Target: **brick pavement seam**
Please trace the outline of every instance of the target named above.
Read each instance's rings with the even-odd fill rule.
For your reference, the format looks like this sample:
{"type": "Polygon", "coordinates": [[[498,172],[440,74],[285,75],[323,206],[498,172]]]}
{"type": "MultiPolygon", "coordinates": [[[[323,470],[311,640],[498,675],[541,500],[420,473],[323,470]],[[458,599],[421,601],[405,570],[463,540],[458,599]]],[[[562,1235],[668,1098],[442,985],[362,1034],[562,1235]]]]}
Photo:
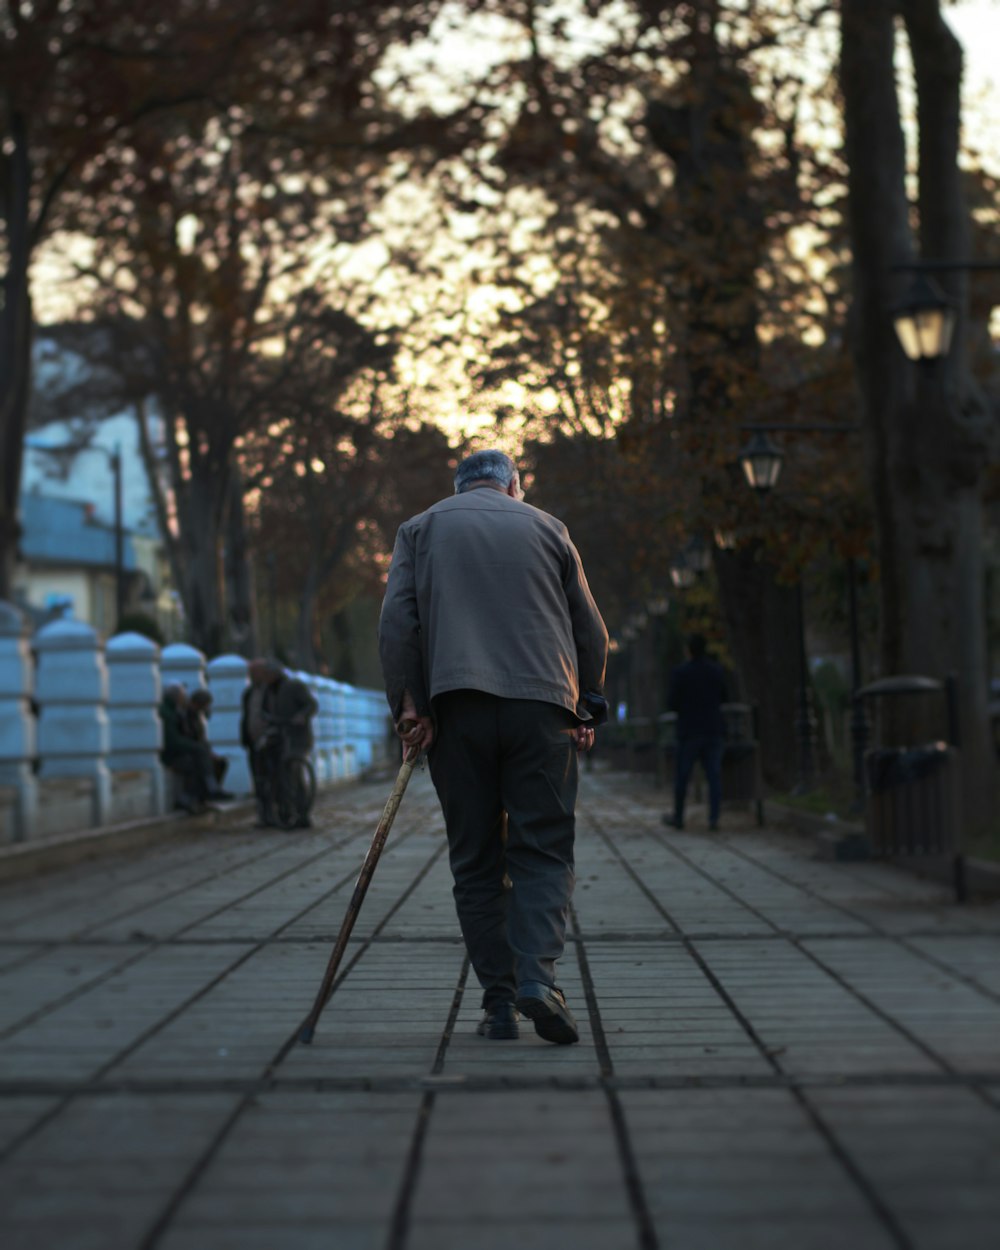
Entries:
{"type": "MultiPolygon", "coordinates": [[[[805,940],[793,932],[781,929],[765,914],[703,868],[676,846],[658,830],[653,830],[650,835],[666,851],[773,930],[776,935],[782,937],[865,1007],[902,1036],[945,1072],[953,1076],[959,1075],[949,1062],[888,1012],[880,1007],[833,969],[805,944],[805,940]]],[[[770,868],[732,845],[728,839],[723,838],[714,843],[758,870],[771,875],[785,884],[865,925],[879,939],[894,943],[960,982],[965,979],[915,948],[909,947],[904,940],[880,928],[867,918],[770,868]]],[[[984,997],[994,998],[989,991],[981,988],[984,997]]],[[[633,801],[632,808],[639,807],[633,801]]]]}
{"type": "MultiPolygon", "coordinates": [[[[715,887],[743,906],[762,922],[770,926],[805,957],[874,1015],[880,1019],[954,1079],[959,1075],[956,1069],[930,1045],[914,1034],[900,1021],[873,1001],[862,991],[858,989],[806,945],[804,940],[790,931],[781,930],[764,914],[702,868],[657,831],[652,835],[666,850],[715,887]]],[[[993,1109],[997,1109],[979,1085],[973,1084],[968,1088],[993,1109]]],[[[873,935],[881,940],[892,941],[893,937],[869,923],[873,935]]],[[[785,883],[801,889],[797,883],[789,879],[785,883]]],[[[827,903],[821,895],[814,895],[818,900],[827,903]]],[[[722,844],[733,853],[738,855],[726,843],[722,844]]],[[[934,960],[926,960],[933,965],[934,960]]],[[[751,860],[755,867],[760,867],[751,860]]]]}
{"type": "MultiPolygon", "coordinates": [[[[868,918],[844,904],[826,898],[808,886],[796,881],[768,865],[762,863],[743,850],[732,845],[729,839],[723,839],[721,844],[731,853],[743,859],[762,871],[839,911],[850,918],[867,925],[877,935],[901,946],[915,956],[930,964],[953,979],[964,983],[983,996],[1000,1004],[1000,994],[983,985],[974,977],[963,973],[917,947],[913,946],[907,938],[921,934],[905,935],[894,934],[881,928],[868,918]]],[[[939,931],[923,935],[936,937],[943,936],[939,931]]],[[[822,935],[812,934],[810,940],[822,939],[822,935]]],[[[970,936],[981,936],[977,932],[970,936]]]]}
{"type": "MultiPolygon", "coordinates": [[[[139,935],[122,938],[72,939],[73,948],[108,948],[158,944],[164,946],[201,946],[250,944],[258,940],[257,936],[249,933],[222,937],[175,937],[155,938],[150,935],[139,935]]],[[[643,945],[654,942],[683,944],[684,936],[670,931],[635,933],[622,933],[602,930],[598,932],[584,931],[581,935],[567,934],[565,940],[568,946],[582,940],[597,940],[603,945],[643,945]]],[[[442,934],[384,934],[375,939],[375,945],[455,945],[461,938],[442,934]]],[[[60,939],[4,941],[0,938],[0,950],[28,947],[41,953],[50,953],[68,944],[60,939]]],[[[882,934],[827,931],[815,931],[804,940],[815,941],[866,942],[882,934]]],[[[909,933],[908,938],[982,938],[982,932],[975,930],[917,930],[909,933]]],[[[733,942],[733,932],[702,932],[696,937],[700,944],[733,942]]],[[[754,933],[754,942],[780,942],[788,940],[788,931],[776,929],[768,933],[754,933]]],[[[336,932],[318,932],[309,939],[313,942],[334,941],[336,932]]],[[[298,945],[302,938],[286,936],[272,939],[272,944],[298,945]]],[[[962,981],[964,975],[944,964],[940,970],[962,981]]],[[[0,969],[0,976],[24,966],[15,962],[0,969]]],[[[993,992],[984,988],[983,993],[993,997],[993,992]]]]}
{"type": "Polygon", "coordinates": [[[575,905],[570,901],[569,908],[574,932],[577,936],[576,953],[595,1047],[600,1067],[600,1083],[608,1104],[626,1190],[639,1236],[640,1250],[659,1250],[659,1243],[628,1126],[627,1119],[617,1090],[607,1083],[614,1073],[614,1069],[584,942],[580,936],[580,927],[575,905]]]}
{"type": "MultiPolygon", "coordinates": [[[[153,1250],[172,1223],[187,1196],[192,1192],[222,1146],[253,1100],[254,1094],[246,1094],[240,1100],[233,1113],[198,1158],[155,1221],[137,1250],[153,1250]]],[[[443,853],[443,842],[435,850],[382,918],[376,929],[384,927],[420,884],[443,853]]],[[[262,1080],[267,1083],[288,1054],[298,1045],[302,1024],[301,1020],[264,1069],[262,1080]]],[[[341,983],[371,944],[364,939],[331,988],[329,1004],[341,983]]],[[[334,891],[328,891],[324,896],[281,925],[276,932],[280,932],[298,921],[316,905],[330,896],[334,891]]],[[[395,845],[412,835],[412,831],[396,840],[395,845]]],[[[357,876],[355,871],[340,884],[344,884],[357,876]]]]}
{"type": "MultiPolygon", "coordinates": [[[[98,1069],[92,1080],[99,1082],[105,1075],[177,1018],[271,942],[269,935],[256,943],[199,990],[125,1047],[98,1069]]],[[[72,1093],[55,1107],[51,1108],[35,1122],[9,1141],[0,1152],[0,1163],[4,1162],[32,1137],[60,1114],[73,1098],[72,1093]]],[[[352,870],[332,887],[273,931],[277,934],[299,921],[312,910],[323,903],[355,878],[357,870],[352,870]]],[[[334,984],[331,995],[368,946],[364,942],[334,984]]],[[[413,884],[412,889],[442,853],[443,847],[437,848],[413,884]]],[[[409,831],[396,840],[394,846],[414,835],[414,831],[409,831]]],[[[401,903],[402,898],[383,919],[383,924],[401,903]]],[[[280,1053],[279,1063],[289,1049],[287,1043],[280,1053]]],[[[207,917],[202,917],[197,923],[201,923],[207,917]]]]}
{"type": "MultiPolygon", "coordinates": [[[[0,1041],[6,1040],[25,1028],[29,1028],[47,1015],[70,1003],[158,950],[168,943],[163,940],[154,938],[130,957],[89,981],[76,986],[61,997],[39,1008],[28,1016],[0,1031],[0,1041]]],[[[349,836],[298,863],[260,886],[183,926],[172,936],[176,937],[240,904],[288,876],[326,856],[349,845],[361,835],[357,833],[349,836]]],[[[191,884],[188,888],[193,889],[227,874],[220,871],[191,884]]],[[[264,855],[242,862],[236,867],[243,867],[269,855],[279,853],[280,847],[264,855]]],[[[71,937],[57,945],[55,949],[75,946],[75,939],[71,937]]],[[[103,923],[112,923],[122,916],[116,916],[103,923]]],[[[163,900],[157,899],[157,906],[163,900]]]]}
{"type": "MultiPolygon", "coordinates": [[[[652,835],[669,852],[715,887],[742,905],[757,918],[780,934],[803,955],[870,1011],[902,1036],[951,1077],[960,1075],[951,1063],[931,1046],[909,1030],[904,1024],[858,989],[806,945],[804,939],[789,931],[780,930],[768,917],[698,865],[657,831],[652,835]]],[[[869,927],[873,935],[884,941],[893,942],[960,983],[969,980],[918,949],[911,947],[905,940],[883,930],[863,916],[858,915],[843,905],[831,901],[805,886],[761,864],[723,839],[720,844],[731,853],[814,899],[843,912],[869,927]]],[[[993,1110],[1000,1110],[979,1083],[970,1083],[969,1089],[993,1110]]],[[[998,997],[977,984],[970,986],[991,1000],[998,997]]]]}
{"type": "MultiPolygon", "coordinates": [[[[181,861],[181,865],[194,864],[213,855],[216,849],[204,846],[203,833],[192,832],[180,836],[175,843],[161,843],[161,849],[166,849],[171,845],[178,847],[183,846],[200,849],[200,853],[181,861]]],[[[84,865],[79,863],[66,866],[73,869],[74,880],[79,881],[82,875],[84,883],[96,876],[107,873],[108,865],[107,860],[93,860],[86,864],[92,871],[84,873],[84,865]]],[[[116,884],[128,886],[140,884],[157,876],[162,872],[162,865],[158,865],[116,884]]],[[[145,860],[149,846],[115,853],[134,860],[138,863],[145,860]]],[[[64,901],[59,900],[39,912],[31,911],[32,919],[47,916],[65,906],[64,901]]],[[[9,883],[0,881],[0,892],[9,889],[21,898],[25,897],[25,892],[20,888],[25,883],[18,881],[9,883]]],[[[0,942],[5,941],[2,936],[2,929],[21,923],[21,918],[0,923],[0,942]]],[[[27,897],[47,894],[47,889],[42,888],[28,893],[27,897]]],[[[51,886],[53,875],[47,875],[41,878],[43,885],[51,886]]],[[[248,838],[245,845],[251,844],[248,838]]]]}
{"type": "Polygon", "coordinates": [[[719,1090],[762,1089],[775,1090],[804,1089],[891,1088],[913,1090],[970,1088],[982,1084],[991,1097],[1000,1097],[1000,1071],[968,1073],[955,1078],[945,1074],[881,1072],[793,1075],[773,1071],[767,1074],[659,1076],[651,1074],[599,1076],[462,1076],[460,1083],[423,1076],[373,1078],[369,1076],[172,1079],[132,1078],[96,1084],[67,1081],[0,1082],[0,1097],[37,1099],[73,1096],[79,1100],[117,1097],[123,1095],[164,1096],[183,1095],[204,1096],[233,1093],[257,1096],[264,1093],[413,1092],[432,1087],[439,1093],[555,1090],[564,1091],[594,1091],[608,1088],[621,1091],[714,1089],[719,1090]]]}
{"type": "MultiPolygon", "coordinates": [[[[21,1029],[30,1026],[49,1013],[62,1007],[138,961],[144,956],[163,946],[174,944],[187,930],[244,901],[249,895],[235,900],[207,916],[191,922],[166,939],[146,936],[140,939],[131,938],[128,942],[121,941],[81,940],[81,936],[103,924],[112,923],[151,904],[143,904],[103,919],[66,938],[45,942],[28,957],[4,968],[0,974],[0,981],[12,972],[18,971],[45,955],[64,948],[91,946],[96,948],[135,947],[138,941],[142,942],[143,950],[89,981],[76,986],[60,999],[56,999],[0,1032],[0,1041],[5,1040],[21,1029]]],[[[198,879],[153,901],[156,905],[228,874],[234,866],[230,864],[225,871],[221,870],[198,879]]],[[[238,862],[235,867],[242,868],[283,850],[280,845],[271,850],[238,862]]],[[[338,846],[347,845],[353,838],[340,842],[338,846]]],[[[307,866],[312,860],[305,860],[299,867],[307,866]]],[[[217,944],[227,944],[223,939],[217,944]]]]}
{"type": "MultiPolygon", "coordinates": [[[[826,1144],[827,1148],[864,1199],[898,1250],[915,1250],[891,1208],[883,1200],[872,1182],[852,1157],[820,1112],[808,1099],[802,1086],[793,1081],[787,1089],[826,1144]]],[[[684,938],[685,947],[730,1013],[757,1048],[765,1062],[777,1073],[785,1075],[777,1056],[765,1043],[697,949],[692,938],[684,938]]],[[[590,813],[589,819],[605,844],[641,891],[661,915],[681,933],[680,927],[604,829],[600,821],[590,813]]],[[[774,929],[773,923],[763,918],[774,929]]],[[[701,874],[710,880],[708,874],[701,874]]]]}
{"type": "MultiPolygon", "coordinates": [[[[388,1230],[385,1250],[404,1250],[409,1233],[410,1216],[423,1160],[423,1150],[436,1101],[436,1090],[426,1090],[418,1110],[416,1120],[388,1230]]],[[[442,1073],[447,1049],[454,1031],[465,990],[471,963],[466,955],[462,962],[456,988],[431,1070],[432,1078],[442,1073]]]]}

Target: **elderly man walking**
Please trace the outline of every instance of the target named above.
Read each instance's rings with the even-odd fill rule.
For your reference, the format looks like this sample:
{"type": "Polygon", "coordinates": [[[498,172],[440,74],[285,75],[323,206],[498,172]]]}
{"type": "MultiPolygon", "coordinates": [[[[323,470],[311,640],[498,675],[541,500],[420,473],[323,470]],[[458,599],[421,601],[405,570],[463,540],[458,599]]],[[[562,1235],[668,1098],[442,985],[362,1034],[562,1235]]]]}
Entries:
{"type": "Polygon", "coordinates": [[[594,726],[607,718],[603,691],[608,635],[588,586],[579,556],[562,522],[523,501],[517,468],[507,455],[494,450],[475,453],[459,465],[453,495],[403,524],[398,532],[379,627],[380,654],[390,708],[403,743],[427,749],[432,779],[444,811],[457,912],[472,966],[483,989],[481,1035],[491,1039],[517,1038],[519,1013],[530,1018],[541,1038],[564,1045],[578,1041],[577,1025],[556,982],[556,963],[563,952],[569,902],[573,886],[577,752],[592,746],[594,726]]]}

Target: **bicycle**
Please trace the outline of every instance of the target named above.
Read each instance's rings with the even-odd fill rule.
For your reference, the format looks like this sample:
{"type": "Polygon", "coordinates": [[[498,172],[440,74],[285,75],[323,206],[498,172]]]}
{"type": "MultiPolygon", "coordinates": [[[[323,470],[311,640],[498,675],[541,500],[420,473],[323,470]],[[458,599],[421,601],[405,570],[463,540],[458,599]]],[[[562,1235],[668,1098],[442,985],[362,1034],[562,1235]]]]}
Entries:
{"type": "Polygon", "coordinates": [[[289,751],[286,737],[281,724],[271,723],[256,749],[269,760],[266,789],[278,826],[284,830],[307,826],[311,809],[316,796],[316,779],[313,765],[307,757],[289,751]]]}

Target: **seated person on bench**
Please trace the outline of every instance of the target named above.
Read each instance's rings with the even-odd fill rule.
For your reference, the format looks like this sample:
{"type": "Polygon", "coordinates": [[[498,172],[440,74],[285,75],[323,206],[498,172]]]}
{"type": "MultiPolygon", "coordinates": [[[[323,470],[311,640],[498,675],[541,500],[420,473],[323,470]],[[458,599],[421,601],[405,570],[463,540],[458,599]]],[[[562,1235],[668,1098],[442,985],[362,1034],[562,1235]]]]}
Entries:
{"type": "Polygon", "coordinates": [[[193,814],[203,811],[208,801],[229,799],[234,797],[219,786],[216,780],[212,753],[206,742],[199,741],[186,732],[185,718],[188,707],[188,695],[181,685],[171,685],[165,689],[159,709],[159,714],[163,723],[163,746],[161,752],[161,761],[178,779],[178,793],[175,805],[193,814]]]}

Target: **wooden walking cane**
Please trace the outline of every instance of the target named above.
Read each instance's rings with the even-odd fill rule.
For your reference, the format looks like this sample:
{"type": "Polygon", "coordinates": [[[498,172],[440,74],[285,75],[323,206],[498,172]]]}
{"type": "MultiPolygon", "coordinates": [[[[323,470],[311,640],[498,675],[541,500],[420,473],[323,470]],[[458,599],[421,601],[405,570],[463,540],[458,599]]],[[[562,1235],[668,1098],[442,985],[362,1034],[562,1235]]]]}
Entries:
{"type": "MultiPolygon", "coordinates": [[[[407,750],[362,867],[312,1009],[299,1033],[299,1042],[307,1045],[312,1042],[317,1022],[331,995],[334,980],[369,885],[420,751],[419,746],[407,750]]],[[[405,732],[408,722],[401,725],[405,732]]]]}

